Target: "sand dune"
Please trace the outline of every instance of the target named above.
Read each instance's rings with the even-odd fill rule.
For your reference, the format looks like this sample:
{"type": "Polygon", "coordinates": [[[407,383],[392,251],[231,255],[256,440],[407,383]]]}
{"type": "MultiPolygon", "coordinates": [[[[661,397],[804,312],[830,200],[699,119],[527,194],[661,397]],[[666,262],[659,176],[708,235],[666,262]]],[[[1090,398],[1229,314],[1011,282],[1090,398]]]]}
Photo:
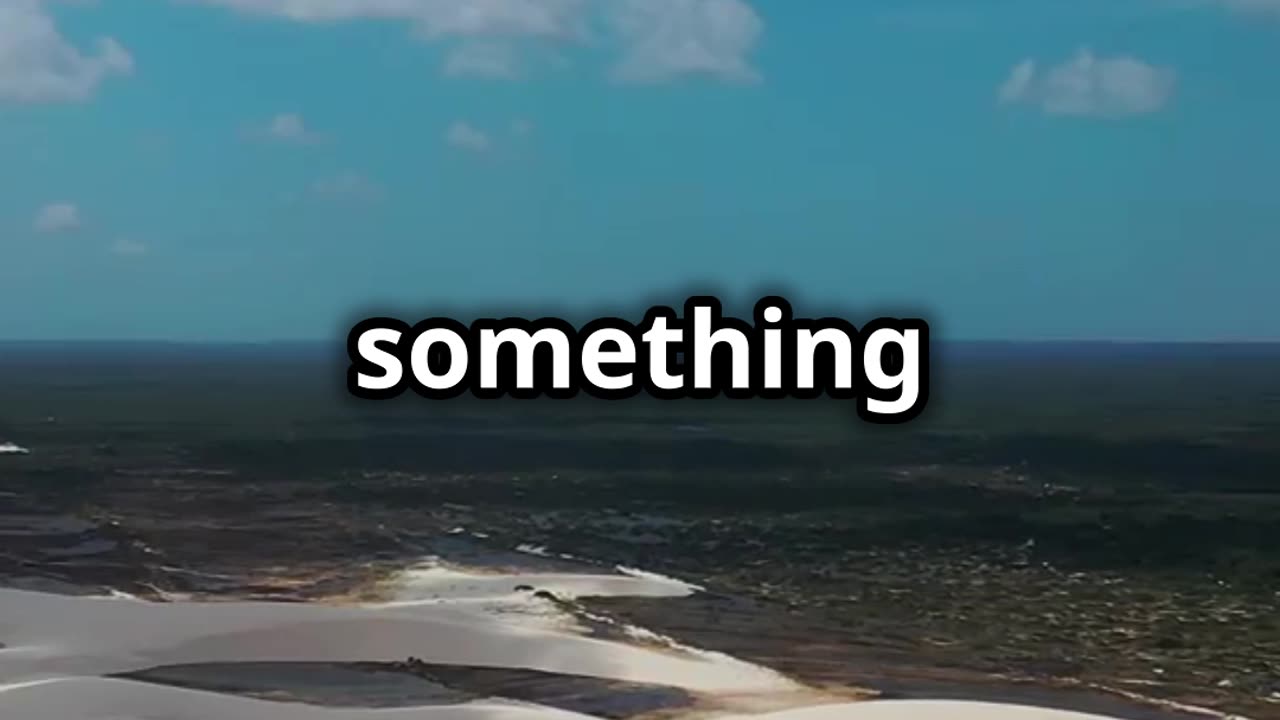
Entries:
{"type": "MultiPolygon", "coordinates": [[[[323,708],[305,705],[264,701],[114,679],[76,678],[0,689],[0,714],[24,720],[136,720],[159,718],[175,720],[593,720],[588,716],[555,709],[498,702],[480,702],[461,705],[388,709],[323,708]]],[[[859,703],[836,704],[758,715],[722,716],[722,720],[1107,720],[1098,716],[1055,710],[951,701],[871,701],[859,703]]]]}
{"type": "Polygon", "coordinates": [[[388,606],[403,605],[436,601],[455,602],[469,600],[517,599],[521,593],[514,589],[522,586],[552,593],[558,598],[571,599],[590,597],[682,597],[693,593],[698,588],[673,579],[632,571],[626,575],[548,573],[544,574],[476,574],[429,564],[404,571],[385,584],[384,590],[394,596],[388,606]]]}
{"type": "MultiPolygon", "coordinates": [[[[753,720],[1108,720],[1101,716],[1058,710],[974,702],[906,700],[902,701],[872,701],[849,704],[834,704],[752,716],[753,720]]],[[[732,720],[745,720],[740,716],[732,720]]]]}
{"type": "Polygon", "coordinates": [[[298,704],[273,702],[153,685],[132,681],[96,678],[74,678],[0,689],[0,717],[22,720],[178,720],[587,720],[587,716],[553,709],[492,702],[445,706],[389,709],[324,708],[298,704]]]}
{"type": "Polygon", "coordinates": [[[555,613],[555,604],[534,597],[529,588],[547,589],[561,597],[612,595],[680,596],[693,590],[678,581],[633,572],[630,576],[588,575],[475,575],[430,566],[408,570],[382,588],[391,595],[379,604],[351,605],[246,602],[153,603],[127,598],[73,597],[0,589],[0,718],[19,720],[363,720],[579,720],[591,717],[552,708],[497,701],[398,709],[327,708],[176,688],[105,676],[185,664],[260,662],[395,662],[413,656],[429,663],[534,670],[680,688],[701,697],[726,700],[688,710],[687,717],[713,715],[729,719],[795,720],[1102,720],[1097,716],[1040,709],[953,702],[885,701],[837,704],[837,699],[803,686],[771,670],[712,653],[684,654],[589,637],[569,627],[529,621],[519,610],[555,613]],[[724,708],[777,708],[802,704],[820,706],[749,717],[724,708]]]}
{"type": "Polygon", "coordinates": [[[0,684],[72,676],[97,676],[135,671],[166,665],[219,662],[391,662],[414,656],[430,662],[496,667],[516,667],[678,687],[701,692],[791,691],[797,686],[772,671],[721,657],[686,657],[539,628],[529,628],[516,621],[462,605],[439,604],[371,607],[334,607],[318,605],[241,602],[156,604],[127,600],[59,596],[0,589],[0,641],[9,648],[0,654],[0,684]]]}

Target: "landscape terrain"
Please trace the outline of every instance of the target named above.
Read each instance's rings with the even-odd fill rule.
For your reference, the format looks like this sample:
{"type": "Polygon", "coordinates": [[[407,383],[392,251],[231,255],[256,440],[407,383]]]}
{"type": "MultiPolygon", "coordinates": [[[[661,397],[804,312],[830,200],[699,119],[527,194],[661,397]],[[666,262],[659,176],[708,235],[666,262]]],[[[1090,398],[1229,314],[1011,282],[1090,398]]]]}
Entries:
{"type": "MultiPolygon", "coordinates": [[[[1179,705],[1258,719],[1280,717],[1280,345],[968,344],[935,348],[932,401],[921,419],[898,428],[861,424],[850,404],[832,401],[427,401],[413,396],[378,404],[344,396],[344,357],[319,345],[228,346],[0,343],[0,443],[14,446],[0,457],[0,586],[65,594],[123,593],[146,599],[247,599],[293,602],[381,598],[387,578],[426,557],[482,573],[534,568],[579,573],[634,568],[694,584],[703,590],[684,597],[547,597],[605,636],[623,624],[777,670],[815,687],[893,697],[947,697],[1024,701],[1134,718],[1181,717],[1179,705]]],[[[532,679],[437,668],[428,673],[444,685],[482,694],[495,685],[546,695],[532,679]]],[[[270,695],[259,673],[223,673],[218,682],[238,692],[270,695]]],[[[194,688],[208,683],[195,671],[169,668],[151,679],[194,688]]],[[[663,707],[643,692],[633,715],[663,707]]],[[[397,672],[428,672],[410,663],[397,672]]]]}

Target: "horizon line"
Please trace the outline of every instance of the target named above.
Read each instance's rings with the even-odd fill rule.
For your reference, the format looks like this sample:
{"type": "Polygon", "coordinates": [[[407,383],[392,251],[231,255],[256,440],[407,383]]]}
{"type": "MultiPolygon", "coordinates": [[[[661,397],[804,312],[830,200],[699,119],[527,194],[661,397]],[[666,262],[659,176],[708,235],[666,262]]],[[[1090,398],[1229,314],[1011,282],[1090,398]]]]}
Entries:
{"type": "MultiPolygon", "coordinates": [[[[0,345],[136,345],[200,347],[233,346],[312,345],[325,345],[344,346],[346,338],[246,339],[240,340],[228,339],[102,338],[55,338],[44,339],[22,338],[0,338],[0,345]]],[[[1160,339],[1096,337],[1056,338],[935,338],[931,338],[931,344],[1052,345],[1086,344],[1093,345],[1184,345],[1188,346],[1229,345],[1280,345],[1280,338],[1190,338],[1160,339]]]]}

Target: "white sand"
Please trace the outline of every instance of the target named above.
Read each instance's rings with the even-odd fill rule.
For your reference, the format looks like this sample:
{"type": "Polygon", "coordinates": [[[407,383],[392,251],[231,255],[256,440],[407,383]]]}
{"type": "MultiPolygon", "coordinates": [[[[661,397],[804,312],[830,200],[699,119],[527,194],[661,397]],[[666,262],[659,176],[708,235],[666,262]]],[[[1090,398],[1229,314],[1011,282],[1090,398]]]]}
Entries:
{"type": "Polygon", "coordinates": [[[975,702],[945,701],[905,701],[876,701],[827,705],[753,716],[753,720],[1109,720],[1101,716],[1058,710],[975,702]]]}
{"type": "MultiPolygon", "coordinates": [[[[324,708],[306,705],[272,702],[112,679],[76,678],[0,689],[0,716],[17,720],[226,720],[596,720],[590,716],[550,708],[499,702],[477,702],[463,705],[389,709],[324,708]]],[[[875,701],[829,705],[760,715],[722,716],[722,720],[1109,720],[1095,715],[1014,706],[946,701],[875,701]]]]}
{"type": "MultiPolygon", "coordinates": [[[[515,720],[589,720],[587,716],[548,708],[493,701],[463,705],[384,710],[313,707],[152,685],[101,676],[177,664],[251,662],[389,662],[414,656],[429,662],[530,669],[684,688],[704,698],[733,698],[734,707],[786,706],[778,697],[832,704],[836,701],[767,669],[715,653],[681,654],[585,637],[571,628],[532,623],[511,608],[548,608],[548,604],[513,588],[523,584],[568,597],[613,595],[678,596],[690,593],[693,586],[633,570],[629,576],[555,575],[473,575],[428,565],[407,571],[390,583],[392,602],[355,607],[251,602],[195,603],[150,603],[134,599],[69,597],[0,589],[0,681],[0,718],[7,720],[515,720]]],[[[887,701],[827,705],[754,717],[764,720],[1107,720],[1077,713],[972,703],[887,701]]],[[[727,720],[740,720],[753,716],[721,714],[727,720]]]]}
{"type": "Polygon", "coordinates": [[[389,662],[416,656],[424,661],[493,667],[514,667],[674,686],[701,692],[793,691],[795,685],[773,672],[737,661],[690,658],[538,628],[528,628],[467,606],[439,604],[396,607],[334,607],[315,605],[238,602],[156,604],[126,600],[57,596],[0,589],[0,641],[9,647],[0,654],[0,684],[72,676],[99,676],[174,664],[244,662],[389,662]]]}
{"type": "Polygon", "coordinates": [[[92,678],[75,678],[9,688],[0,687],[0,716],[8,720],[586,720],[588,716],[547,708],[493,702],[451,706],[378,710],[316,707],[307,705],[271,702],[204,692],[158,686],[123,680],[92,678]]]}
{"type": "Polygon", "coordinates": [[[394,597],[392,605],[400,605],[474,600],[515,599],[523,598],[525,593],[516,591],[515,587],[524,586],[550,592],[559,598],[567,600],[590,597],[683,597],[691,594],[700,588],[669,578],[650,574],[628,573],[624,575],[557,574],[518,575],[506,574],[479,575],[432,564],[425,564],[407,570],[388,583],[387,588],[394,597]]]}

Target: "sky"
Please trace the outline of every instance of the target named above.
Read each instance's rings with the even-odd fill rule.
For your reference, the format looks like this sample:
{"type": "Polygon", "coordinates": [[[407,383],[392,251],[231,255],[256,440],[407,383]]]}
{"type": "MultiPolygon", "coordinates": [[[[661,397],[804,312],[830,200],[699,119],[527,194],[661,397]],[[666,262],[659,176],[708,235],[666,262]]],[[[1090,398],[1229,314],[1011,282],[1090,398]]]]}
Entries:
{"type": "Polygon", "coordinates": [[[765,288],[784,290],[799,309],[838,307],[856,324],[887,313],[923,315],[943,338],[972,339],[1280,340],[1280,0],[0,0],[0,338],[250,341],[339,337],[369,311],[396,312],[409,321],[455,308],[613,310],[698,288],[743,301],[765,288]]]}

